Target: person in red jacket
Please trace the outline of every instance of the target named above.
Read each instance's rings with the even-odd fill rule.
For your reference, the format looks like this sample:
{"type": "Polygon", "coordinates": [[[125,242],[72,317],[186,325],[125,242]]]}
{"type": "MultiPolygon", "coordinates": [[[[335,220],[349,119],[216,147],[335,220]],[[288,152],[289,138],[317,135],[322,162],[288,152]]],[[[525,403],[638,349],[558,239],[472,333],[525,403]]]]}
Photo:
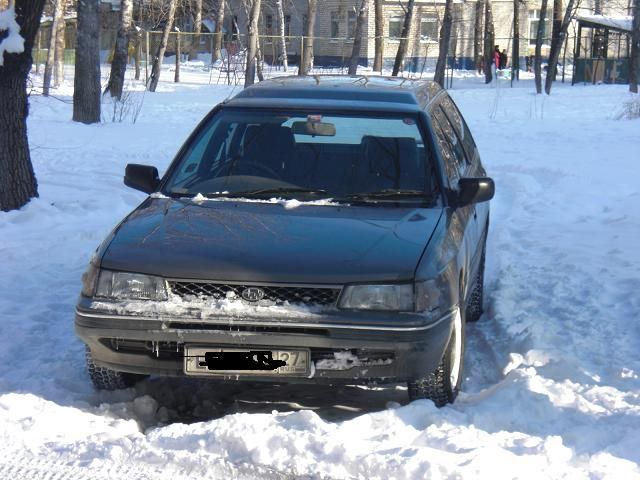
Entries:
{"type": "Polygon", "coordinates": [[[494,48],[493,55],[493,62],[495,66],[495,69],[498,70],[500,69],[500,50],[498,45],[497,44],[494,48]]]}

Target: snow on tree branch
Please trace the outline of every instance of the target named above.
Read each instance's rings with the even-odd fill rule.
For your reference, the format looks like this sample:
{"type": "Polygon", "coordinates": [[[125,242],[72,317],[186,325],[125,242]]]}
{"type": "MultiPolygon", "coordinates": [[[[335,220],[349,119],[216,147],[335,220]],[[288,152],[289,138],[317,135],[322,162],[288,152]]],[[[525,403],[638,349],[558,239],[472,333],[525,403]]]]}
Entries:
{"type": "Polygon", "coordinates": [[[24,39],[20,34],[20,27],[15,19],[15,12],[13,7],[12,7],[0,12],[0,32],[8,32],[8,34],[4,33],[0,36],[0,66],[4,66],[4,52],[13,53],[22,53],[24,50],[24,39]]]}

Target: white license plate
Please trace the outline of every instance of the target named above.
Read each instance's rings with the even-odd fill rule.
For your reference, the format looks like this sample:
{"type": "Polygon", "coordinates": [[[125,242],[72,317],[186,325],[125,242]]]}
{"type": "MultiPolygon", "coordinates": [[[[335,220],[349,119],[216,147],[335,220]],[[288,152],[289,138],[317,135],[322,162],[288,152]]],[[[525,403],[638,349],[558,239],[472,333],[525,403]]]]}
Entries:
{"type": "Polygon", "coordinates": [[[276,375],[291,376],[308,376],[310,372],[310,355],[308,350],[274,350],[262,348],[248,348],[244,349],[228,348],[221,348],[185,345],[184,372],[188,375],[254,375],[272,376],[276,375]]]}

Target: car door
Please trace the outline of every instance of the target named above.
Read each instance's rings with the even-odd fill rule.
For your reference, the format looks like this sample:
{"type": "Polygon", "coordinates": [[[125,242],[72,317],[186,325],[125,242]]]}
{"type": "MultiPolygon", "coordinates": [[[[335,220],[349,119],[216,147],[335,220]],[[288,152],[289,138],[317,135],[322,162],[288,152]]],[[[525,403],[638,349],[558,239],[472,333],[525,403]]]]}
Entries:
{"type": "MultiPolygon", "coordinates": [[[[436,141],[439,147],[442,157],[449,190],[455,192],[458,188],[459,179],[469,174],[471,165],[467,158],[462,144],[451,123],[445,115],[437,102],[431,109],[430,113],[436,141]]],[[[474,218],[475,210],[474,204],[454,209],[451,214],[451,232],[459,247],[459,265],[462,265],[465,274],[464,285],[468,285],[468,278],[475,270],[474,260],[478,243],[477,237],[478,233],[477,219],[474,218]]]]}
{"type": "MultiPolygon", "coordinates": [[[[473,177],[483,177],[487,175],[482,165],[477,147],[470,131],[461,113],[451,98],[447,95],[442,100],[440,106],[443,112],[451,124],[459,140],[462,145],[468,166],[464,173],[464,176],[473,177]]],[[[489,202],[485,202],[474,205],[474,219],[477,226],[477,233],[479,240],[481,240],[488,222],[489,206],[489,202]]]]}

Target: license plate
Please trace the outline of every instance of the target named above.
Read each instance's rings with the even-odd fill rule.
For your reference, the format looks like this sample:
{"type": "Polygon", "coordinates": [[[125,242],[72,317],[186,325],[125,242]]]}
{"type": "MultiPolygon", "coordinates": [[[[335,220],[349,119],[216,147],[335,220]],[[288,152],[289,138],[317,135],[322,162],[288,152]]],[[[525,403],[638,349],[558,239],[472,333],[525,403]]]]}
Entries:
{"type": "Polygon", "coordinates": [[[190,346],[185,346],[184,371],[186,375],[214,375],[291,376],[308,376],[310,372],[310,355],[308,350],[269,350],[262,348],[241,349],[229,348],[218,348],[202,346],[190,346]]]}

